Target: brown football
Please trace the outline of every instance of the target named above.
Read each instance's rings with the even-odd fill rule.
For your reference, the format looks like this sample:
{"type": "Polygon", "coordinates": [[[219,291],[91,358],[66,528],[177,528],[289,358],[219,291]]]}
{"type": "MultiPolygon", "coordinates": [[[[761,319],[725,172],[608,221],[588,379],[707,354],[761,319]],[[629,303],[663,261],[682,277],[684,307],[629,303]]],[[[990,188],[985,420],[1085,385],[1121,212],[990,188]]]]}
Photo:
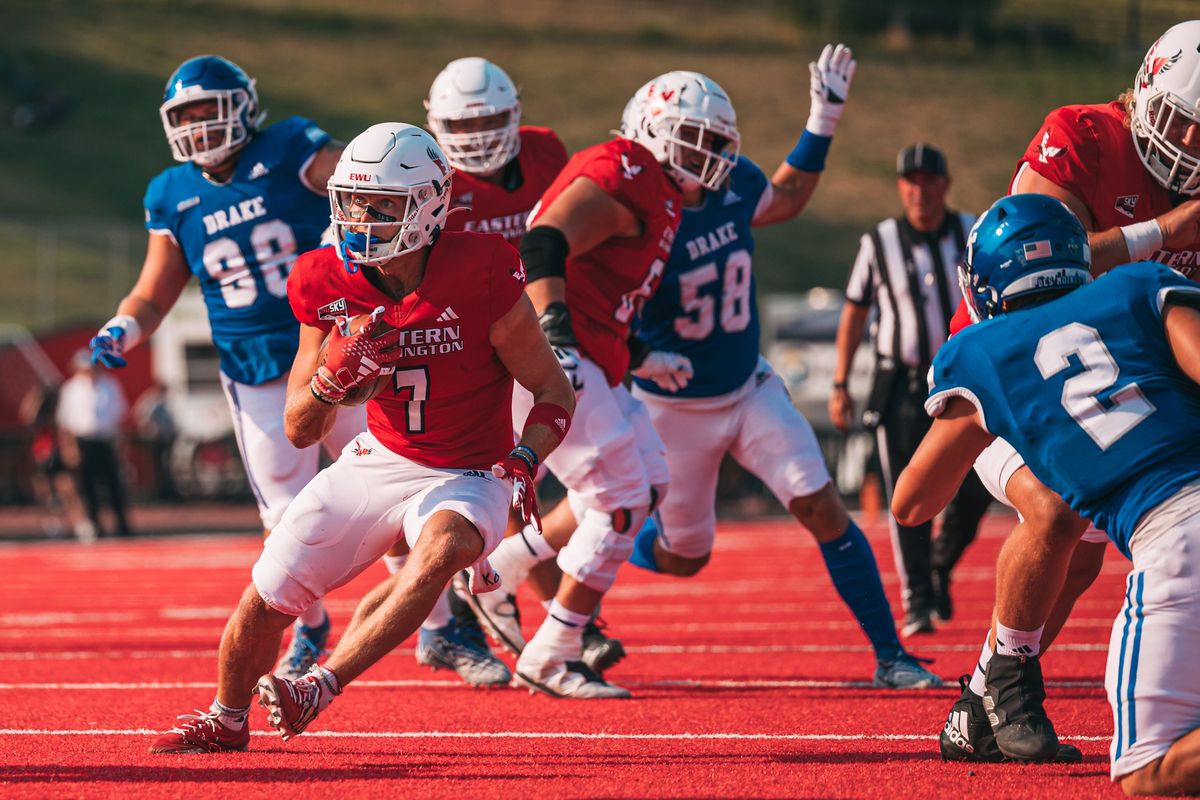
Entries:
{"type": "MultiPolygon", "coordinates": [[[[377,396],[393,384],[394,380],[393,370],[388,371],[349,390],[339,405],[352,406],[362,405],[377,396]]],[[[358,332],[370,319],[370,314],[361,314],[350,319],[350,327],[351,333],[358,332]]],[[[395,328],[382,319],[378,319],[371,334],[373,339],[395,328]]],[[[318,364],[324,365],[331,337],[327,336],[320,347],[318,355],[318,364]]]]}

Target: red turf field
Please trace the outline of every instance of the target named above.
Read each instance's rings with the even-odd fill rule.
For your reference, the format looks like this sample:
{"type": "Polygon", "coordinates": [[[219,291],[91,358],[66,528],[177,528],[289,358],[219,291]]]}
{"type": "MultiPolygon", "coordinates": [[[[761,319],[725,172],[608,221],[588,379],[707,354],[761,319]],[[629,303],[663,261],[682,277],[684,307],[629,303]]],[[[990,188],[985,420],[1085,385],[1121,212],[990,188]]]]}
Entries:
{"type": "MultiPolygon", "coordinates": [[[[286,744],[267,729],[261,708],[254,708],[251,752],[216,756],[149,756],[151,734],[171,726],[175,715],[208,706],[213,696],[216,646],[225,620],[245,583],[260,544],[252,537],[224,536],[76,544],[27,544],[0,547],[0,569],[6,589],[0,613],[0,695],[5,713],[0,728],[0,797],[14,797],[473,797],[948,797],[1013,798],[1123,796],[1108,780],[1108,739],[1112,722],[1102,689],[1105,652],[1112,618],[1120,605],[1126,563],[1113,550],[1101,578],[1080,602],[1057,647],[1045,659],[1051,711],[1062,737],[1080,746],[1086,758],[1081,766],[947,765],[938,760],[935,736],[958,689],[893,694],[868,688],[874,663],[865,640],[833,592],[815,545],[792,524],[768,522],[722,525],[713,563],[689,581],[655,576],[627,566],[603,613],[631,653],[608,677],[634,690],[633,701],[562,702],[516,690],[470,691],[447,674],[418,670],[408,644],[364,675],[302,737],[286,744]]],[[[993,558],[1012,518],[991,516],[956,576],[957,619],[934,635],[909,642],[949,681],[973,664],[991,603],[993,558]]],[[[345,623],[358,596],[384,574],[381,566],[331,596],[335,627],[345,623]]],[[[884,529],[869,531],[896,606],[896,582],[884,529]]],[[[528,634],[541,610],[523,593],[528,634]]]]}

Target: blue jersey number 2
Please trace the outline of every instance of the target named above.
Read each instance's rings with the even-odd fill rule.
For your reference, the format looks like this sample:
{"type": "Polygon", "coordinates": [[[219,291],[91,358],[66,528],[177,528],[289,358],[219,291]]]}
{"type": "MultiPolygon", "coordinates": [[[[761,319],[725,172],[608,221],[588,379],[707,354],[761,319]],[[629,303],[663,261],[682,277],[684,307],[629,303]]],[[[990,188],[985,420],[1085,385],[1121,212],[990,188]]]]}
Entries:
{"type": "Polygon", "coordinates": [[[1039,340],[1034,359],[1043,379],[1048,379],[1070,366],[1069,356],[1076,355],[1085,371],[1064,381],[1061,399],[1062,406],[1102,450],[1106,450],[1156,410],[1136,383],[1131,383],[1112,393],[1109,408],[1100,402],[1098,395],[1112,386],[1118,379],[1119,367],[1095,328],[1079,323],[1071,323],[1048,333],[1039,340]]]}

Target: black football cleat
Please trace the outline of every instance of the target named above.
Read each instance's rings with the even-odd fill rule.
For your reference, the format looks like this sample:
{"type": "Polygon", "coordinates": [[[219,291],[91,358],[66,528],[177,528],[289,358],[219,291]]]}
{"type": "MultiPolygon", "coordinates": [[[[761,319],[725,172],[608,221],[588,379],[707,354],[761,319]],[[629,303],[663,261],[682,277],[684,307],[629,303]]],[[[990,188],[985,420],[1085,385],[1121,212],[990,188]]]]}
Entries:
{"type": "MultiPolygon", "coordinates": [[[[939,745],[942,760],[981,763],[1000,763],[1008,760],[997,746],[983,703],[983,698],[971,691],[969,687],[969,676],[964,675],[959,678],[962,694],[952,707],[939,738],[939,745]]],[[[1073,745],[1059,743],[1057,752],[1052,761],[1056,763],[1081,763],[1083,754],[1073,745]]]]}
{"type": "Polygon", "coordinates": [[[1005,656],[997,653],[992,656],[985,673],[985,692],[983,703],[999,750],[1009,759],[1023,761],[1053,761],[1058,755],[1059,743],[1055,730],[1044,709],[1045,689],[1038,656],[1005,656]]]}

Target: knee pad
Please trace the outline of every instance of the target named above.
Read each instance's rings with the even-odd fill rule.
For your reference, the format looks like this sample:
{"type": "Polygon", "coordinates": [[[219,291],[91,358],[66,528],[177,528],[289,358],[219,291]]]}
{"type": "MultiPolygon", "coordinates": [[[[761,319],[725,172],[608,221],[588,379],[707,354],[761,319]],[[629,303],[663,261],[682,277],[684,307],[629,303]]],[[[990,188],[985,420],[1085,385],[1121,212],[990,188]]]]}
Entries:
{"type": "Polygon", "coordinates": [[[573,503],[577,526],[566,546],[559,553],[557,562],[565,573],[596,591],[605,592],[614,584],[617,571],[632,553],[635,537],[648,515],[648,507],[623,508],[610,511],[591,508],[576,508],[573,503]]]}
{"type": "Polygon", "coordinates": [[[292,616],[298,616],[321,597],[289,574],[278,561],[273,558],[265,547],[252,569],[252,581],[261,598],[271,608],[292,616]]]}

